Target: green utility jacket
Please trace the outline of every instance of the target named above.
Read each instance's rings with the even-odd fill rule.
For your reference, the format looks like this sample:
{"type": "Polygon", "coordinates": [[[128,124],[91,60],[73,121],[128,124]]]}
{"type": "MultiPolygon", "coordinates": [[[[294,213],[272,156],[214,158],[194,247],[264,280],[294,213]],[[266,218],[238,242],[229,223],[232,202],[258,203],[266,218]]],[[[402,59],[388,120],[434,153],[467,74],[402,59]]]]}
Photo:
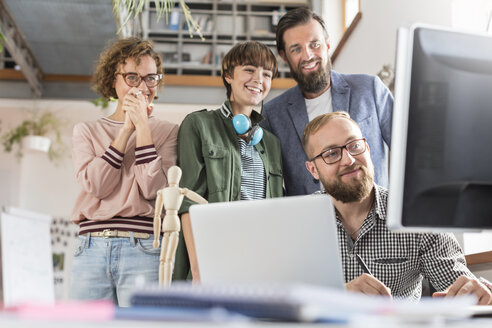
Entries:
{"type": "MultiPolygon", "coordinates": [[[[226,118],[219,109],[211,111],[203,110],[189,114],[183,121],[178,132],[178,164],[182,170],[182,176],[179,187],[185,187],[199,194],[210,202],[220,202],[240,200],[241,174],[241,159],[238,139],[230,118],[226,118]]],[[[264,130],[263,139],[255,146],[262,160],[265,169],[266,193],[266,198],[283,197],[282,160],[279,140],[268,131],[264,130]]],[[[177,253],[174,274],[174,279],[182,279],[189,278],[189,264],[182,234],[180,234],[180,240],[177,253]]],[[[185,197],[179,212],[180,214],[188,212],[193,202],[185,197]]],[[[253,124],[259,123],[263,118],[259,113],[252,111],[251,118],[253,124]]]]}

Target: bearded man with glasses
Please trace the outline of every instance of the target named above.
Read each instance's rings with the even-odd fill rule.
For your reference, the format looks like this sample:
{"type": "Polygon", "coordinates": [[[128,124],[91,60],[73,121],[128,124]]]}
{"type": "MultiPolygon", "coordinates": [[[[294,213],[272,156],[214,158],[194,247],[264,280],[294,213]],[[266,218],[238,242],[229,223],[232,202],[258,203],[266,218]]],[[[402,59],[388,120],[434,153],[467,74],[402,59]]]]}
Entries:
{"type": "Polygon", "coordinates": [[[477,304],[488,304],[492,299],[490,290],[471,273],[466,266],[463,252],[452,234],[414,233],[397,233],[389,231],[386,226],[386,213],[388,190],[374,183],[374,166],[370,156],[370,149],[357,123],[345,112],[334,112],[316,117],[305,128],[302,141],[304,150],[309,160],[305,162],[306,168],[313,177],[320,180],[326,190],[318,193],[325,193],[331,196],[336,211],[339,248],[344,270],[346,289],[350,291],[416,300],[420,300],[422,288],[422,280],[425,276],[438,292],[434,293],[434,297],[451,297],[456,295],[471,294],[477,296],[477,304]]]}

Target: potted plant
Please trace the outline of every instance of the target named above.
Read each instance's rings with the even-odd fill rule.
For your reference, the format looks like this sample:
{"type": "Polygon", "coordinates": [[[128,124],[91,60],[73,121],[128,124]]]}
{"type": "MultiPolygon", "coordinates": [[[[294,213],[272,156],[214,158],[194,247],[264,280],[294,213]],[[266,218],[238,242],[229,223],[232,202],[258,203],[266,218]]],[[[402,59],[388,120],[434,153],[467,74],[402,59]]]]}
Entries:
{"type": "Polygon", "coordinates": [[[100,97],[89,101],[97,107],[99,107],[105,116],[109,116],[110,114],[114,113],[115,110],[117,105],[117,99],[112,97],[109,98],[109,100],[104,98],[105,97],[100,97]]]}
{"type": "Polygon", "coordinates": [[[31,118],[25,120],[15,127],[2,134],[1,141],[6,152],[12,152],[16,147],[16,156],[20,158],[25,150],[31,150],[47,152],[50,160],[55,161],[60,160],[66,152],[67,148],[63,142],[61,136],[61,128],[65,123],[52,112],[48,111],[43,112],[31,113],[31,118]]]}

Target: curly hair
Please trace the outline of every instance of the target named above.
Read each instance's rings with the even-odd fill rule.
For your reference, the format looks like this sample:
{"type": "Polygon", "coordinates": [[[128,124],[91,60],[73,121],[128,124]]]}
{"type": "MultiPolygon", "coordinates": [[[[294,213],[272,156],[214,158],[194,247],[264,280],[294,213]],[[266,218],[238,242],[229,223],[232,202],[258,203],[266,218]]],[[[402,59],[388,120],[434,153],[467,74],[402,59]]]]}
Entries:
{"type": "Polygon", "coordinates": [[[139,66],[140,60],[143,56],[149,55],[154,59],[157,69],[157,74],[163,74],[162,60],[157,52],[153,48],[152,42],[135,37],[131,37],[118,40],[108,45],[100,55],[92,79],[92,89],[109,101],[109,97],[118,98],[115,88],[113,86],[119,64],[124,64],[128,58],[134,59],[139,66]]]}
{"type": "Polygon", "coordinates": [[[226,80],[226,76],[233,77],[234,67],[242,65],[252,65],[260,68],[260,66],[273,72],[272,78],[276,77],[277,73],[277,61],[275,56],[268,46],[256,41],[246,41],[248,42],[239,43],[229,50],[229,51],[224,57],[222,61],[221,74],[224,85],[227,90],[227,98],[230,99],[231,91],[231,85],[226,80]]]}

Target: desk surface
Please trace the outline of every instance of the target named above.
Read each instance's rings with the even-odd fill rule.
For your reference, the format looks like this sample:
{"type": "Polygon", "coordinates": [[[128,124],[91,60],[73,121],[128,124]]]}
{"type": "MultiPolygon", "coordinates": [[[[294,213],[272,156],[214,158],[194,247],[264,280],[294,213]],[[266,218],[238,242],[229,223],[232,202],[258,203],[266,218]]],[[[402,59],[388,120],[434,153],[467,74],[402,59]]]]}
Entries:
{"type": "Polygon", "coordinates": [[[39,328],[111,328],[152,328],[156,327],[189,328],[272,328],[340,328],[355,327],[357,328],[378,327],[393,328],[391,327],[406,328],[483,328],[492,326],[492,319],[473,319],[457,322],[448,322],[438,321],[425,323],[403,323],[392,320],[384,320],[382,321],[377,318],[362,319],[350,324],[320,324],[298,323],[247,322],[234,322],[224,323],[210,322],[206,323],[200,322],[178,322],[144,321],[118,320],[100,322],[80,321],[75,322],[69,321],[50,321],[28,320],[19,319],[14,317],[0,316],[0,327],[19,328],[30,328],[34,327],[39,328]]]}

